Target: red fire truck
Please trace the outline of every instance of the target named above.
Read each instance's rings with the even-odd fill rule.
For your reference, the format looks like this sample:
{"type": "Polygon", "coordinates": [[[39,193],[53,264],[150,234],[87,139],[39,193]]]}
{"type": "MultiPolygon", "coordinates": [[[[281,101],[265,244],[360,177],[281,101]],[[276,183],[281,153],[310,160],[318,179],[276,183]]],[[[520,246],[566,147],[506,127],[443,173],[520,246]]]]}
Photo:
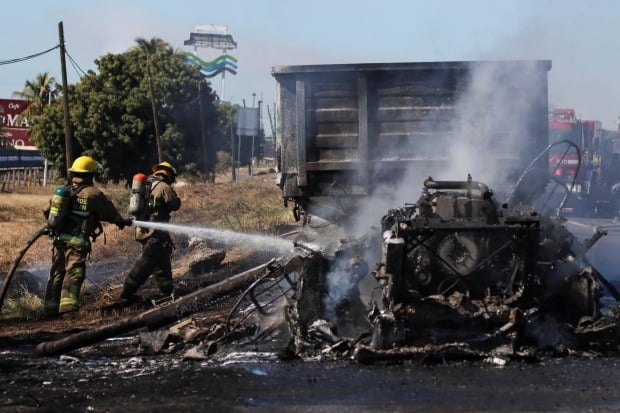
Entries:
{"type": "Polygon", "coordinates": [[[616,208],[611,190],[614,184],[620,182],[620,156],[615,149],[616,132],[603,130],[601,122],[594,120],[582,120],[577,118],[574,109],[554,109],[549,112],[548,126],[550,143],[566,140],[573,142],[579,147],[581,154],[581,164],[578,172],[578,153],[565,150],[561,145],[553,149],[549,154],[549,164],[551,172],[569,186],[575,179],[575,185],[572,189],[576,194],[575,201],[571,210],[578,215],[592,215],[605,216],[616,213],[616,208]]]}
{"type": "MultiPolygon", "coordinates": [[[[553,143],[565,140],[573,142],[580,148],[582,161],[574,190],[581,192],[588,191],[587,186],[591,179],[592,173],[600,168],[601,162],[601,156],[600,152],[602,131],[601,122],[592,120],[578,120],[573,109],[553,109],[549,114],[549,142],[553,143]]],[[[564,149],[560,145],[549,154],[549,163],[553,173],[567,183],[571,183],[577,172],[578,164],[578,154],[569,152],[565,153],[564,149]]]]}

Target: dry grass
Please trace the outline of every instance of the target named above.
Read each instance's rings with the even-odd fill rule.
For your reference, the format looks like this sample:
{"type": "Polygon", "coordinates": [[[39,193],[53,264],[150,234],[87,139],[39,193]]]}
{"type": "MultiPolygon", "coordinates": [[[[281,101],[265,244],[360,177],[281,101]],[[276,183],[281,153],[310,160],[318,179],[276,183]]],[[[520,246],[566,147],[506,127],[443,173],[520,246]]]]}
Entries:
{"type": "Polygon", "coordinates": [[[183,201],[183,207],[176,215],[175,222],[229,229],[238,231],[271,234],[276,234],[281,227],[295,224],[291,211],[284,207],[279,189],[275,185],[271,176],[255,178],[223,184],[211,185],[205,184],[181,187],[176,189],[183,201]]]}
{"type": "Polygon", "coordinates": [[[0,222],[5,222],[21,218],[34,219],[38,218],[43,221],[42,211],[47,207],[50,196],[33,194],[2,193],[0,196],[0,222]]]}
{"type": "MultiPolygon", "coordinates": [[[[50,196],[41,194],[0,193],[0,251],[4,251],[0,257],[0,271],[7,271],[16,255],[24,244],[32,234],[46,223],[42,211],[47,207],[50,196]]],[[[41,256],[43,251],[39,247],[42,243],[38,241],[24,259],[26,263],[36,261],[36,256],[41,256]]]]}
{"type": "Polygon", "coordinates": [[[7,298],[5,303],[3,306],[3,317],[10,318],[16,318],[28,320],[39,319],[43,313],[43,300],[22,286],[16,298],[7,298]]]}

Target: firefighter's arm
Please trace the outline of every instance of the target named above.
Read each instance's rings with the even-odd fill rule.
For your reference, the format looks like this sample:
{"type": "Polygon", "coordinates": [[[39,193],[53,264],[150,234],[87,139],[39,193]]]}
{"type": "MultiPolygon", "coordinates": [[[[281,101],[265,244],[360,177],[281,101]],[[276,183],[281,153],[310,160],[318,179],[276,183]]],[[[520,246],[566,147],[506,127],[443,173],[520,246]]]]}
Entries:
{"type": "Polygon", "coordinates": [[[133,219],[131,218],[122,218],[122,220],[121,221],[116,223],[117,227],[122,230],[126,226],[131,226],[133,223],[133,219]]]}
{"type": "Polygon", "coordinates": [[[120,215],[118,211],[112,202],[101,192],[96,203],[96,214],[99,220],[111,223],[116,224],[119,229],[122,229],[126,226],[131,226],[133,221],[129,218],[124,218],[120,215]]]}
{"type": "Polygon", "coordinates": [[[179,209],[181,205],[181,200],[176,193],[170,186],[166,186],[162,191],[162,196],[164,200],[166,207],[169,211],[175,211],[179,209]]]}
{"type": "Polygon", "coordinates": [[[49,216],[51,208],[51,204],[52,202],[50,198],[48,206],[42,211],[45,218],[47,220],[49,216]]]}

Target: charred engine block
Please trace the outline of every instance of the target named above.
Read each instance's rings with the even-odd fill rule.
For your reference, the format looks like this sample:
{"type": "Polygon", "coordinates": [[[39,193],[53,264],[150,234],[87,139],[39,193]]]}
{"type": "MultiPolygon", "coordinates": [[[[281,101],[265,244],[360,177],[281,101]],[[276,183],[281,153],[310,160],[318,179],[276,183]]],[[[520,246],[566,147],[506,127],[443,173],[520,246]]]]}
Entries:
{"type": "Polygon", "coordinates": [[[457,291],[468,295],[472,298],[481,298],[491,295],[503,297],[510,297],[523,287],[535,269],[539,234],[539,217],[535,214],[514,216],[508,215],[506,207],[496,204],[491,190],[484,183],[473,181],[470,176],[466,181],[434,181],[431,177],[425,181],[423,193],[416,204],[389,211],[382,219],[383,240],[382,257],[375,274],[376,278],[384,284],[384,303],[389,307],[408,303],[412,298],[439,294],[445,296],[457,291]]]}

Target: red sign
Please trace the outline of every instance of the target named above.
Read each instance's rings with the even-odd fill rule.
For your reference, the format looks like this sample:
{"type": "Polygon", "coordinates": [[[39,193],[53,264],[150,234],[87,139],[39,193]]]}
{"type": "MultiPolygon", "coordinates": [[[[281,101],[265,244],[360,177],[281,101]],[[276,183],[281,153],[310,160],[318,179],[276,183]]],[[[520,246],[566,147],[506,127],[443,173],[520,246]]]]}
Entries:
{"type": "Polygon", "coordinates": [[[34,147],[28,136],[29,125],[27,117],[20,118],[19,115],[25,110],[29,103],[27,100],[11,99],[0,99],[0,119],[2,119],[2,129],[1,134],[8,139],[11,144],[16,147],[34,147]]]}

